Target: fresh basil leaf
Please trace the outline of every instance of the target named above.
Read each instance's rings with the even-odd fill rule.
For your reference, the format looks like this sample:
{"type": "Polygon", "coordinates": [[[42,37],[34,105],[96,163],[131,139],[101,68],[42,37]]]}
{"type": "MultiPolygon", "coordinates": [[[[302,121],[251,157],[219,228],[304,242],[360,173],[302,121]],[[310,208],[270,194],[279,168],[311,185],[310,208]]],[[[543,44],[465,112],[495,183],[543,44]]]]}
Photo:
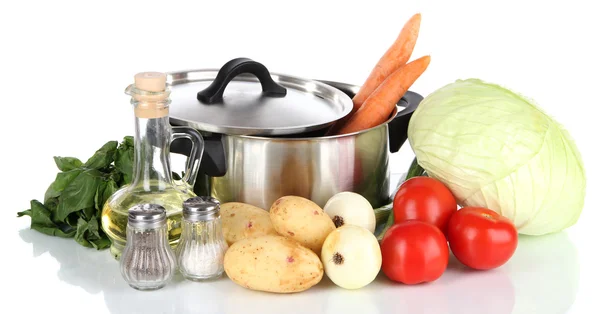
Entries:
{"type": "Polygon", "coordinates": [[[68,215],[79,210],[90,207],[94,207],[94,200],[98,186],[102,180],[102,173],[95,169],[91,169],[83,172],[78,176],[65,188],[60,196],[55,218],[58,221],[65,221],[68,215]]]}
{"type": "Polygon", "coordinates": [[[95,209],[100,211],[102,210],[103,202],[103,195],[106,188],[108,182],[103,180],[98,184],[97,190],[94,197],[94,207],[95,209]]]}
{"type": "Polygon", "coordinates": [[[18,217],[31,216],[31,228],[48,235],[74,238],[81,246],[93,247],[99,250],[107,248],[112,244],[100,226],[100,216],[103,205],[120,187],[131,182],[133,173],[134,145],[133,137],[127,135],[119,145],[117,141],[106,142],[84,165],[79,159],[71,157],[54,157],[55,163],[61,171],[46,191],[43,204],[35,199],[31,203],[31,209],[16,213],[18,217]]]}
{"type": "Polygon", "coordinates": [[[26,215],[28,216],[32,216],[32,211],[33,210],[30,209],[20,212],[17,213],[17,217],[21,217],[26,215]]]}
{"type": "Polygon", "coordinates": [[[121,145],[123,145],[129,148],[133,148],[134,146],[134,140],[133,136],[125,136],[122,141],[121,145]]]}
{"type": "Polygon", "coordinates": [[[116,183],[121,181],[122,175],[119,170],[115,168],[111,172],[109,176],[109,180],[111,180],[115,182],[116,183]]]}
{"type": "Polygon", "coordinates": [[[55,223],[51,219],[51,213],[43,204],[36,200],[32,200],[30,203],[32,215],[31,216],[32,220],[32,225],[35,224],[40,226],[53,227],[57,227],[55,223]]]}
{"type": "Polygon", "coordinates": [[[109,239],[105,237],[97,240],[90,241],[93,246],[98,250],[106,249],[106,248],[110,247],[111,243],[109,239]]]}
{"type": "Polygon", "coordinates": [[[32,229],[45,234],[47,235],[60,237],[65,238],[73,238],[75,234],[75,229],[69,232],[64,232],[60,229],[55,227],[47,227],[35,225],[32,225],[31,228],[32,229]]]}
{"type": "Polygon", "coordinates": [[[49,198],[46,202],[45,200],[44,206],[52,213],[56,212],[56,210],[58,206],[58,198],[56,197],[52,197],[54,198],[49,198]]]}
{"type": "Polygon", "coordinates": [[[46,201],[51,198],[55,197],[59,197],[62,191],[76,178],[83,172],[83,169],[75,169],[69,171],[58,173],[56,177],[54,182],[50,185],[45,194],[44,199],[46,201]]]}
{"type": "Polygon", "coordinates": [[[103,193],[99,210],[102,210],[103,207],[108,200],[119,188],[116,182],[112,180],[109,180],[106,185],[106,187],[103,193]]]}
{"type": "Polygon", "coordinates": [[[91,243],[85,238],[86,233],[88,230],[88,222],[83,219],[84,218],[79,218],[78,220],[76,233],[74,237],[75,241],[82,245],[86,247],[92,247],[91,243]]]}
{"type": "Polygon", "coordinates": [[[92,207],[87,207],[89,208],[84,208],[81,212],[83,216],[84,219],[89,220],[93,217],[95,217],[96,212],[96,208],[92,207]]]}
{"type": "Polygon", "coordinates": [[[52,183],[47,189],[44,196],[44,201],[46,201],[51,198],[59,197],[61,192],[57,191],[53,188],[52,183]]]}
{"type": "Polygon", "coordinates": [[[52,185],[54,190],[61,192],[74,180],[83,172],[83,169],[74,169],[74,170],[58,173],[55,180],[52,185]]]}
{"type": "Polygon", "coordinates": [[[109,166],[114,160],[115,154],[117,149],[118,143],[117,141],[110,141],[105,144],[98,150],[95,153],[90,159],[89,158],[83,166],[87,168],[97,169],[101,169],[109,166]]]}
{"type": "Polygon", "coordinates": [[[73,157],[64,157],[56,156],[55,155],[54,160],[59,170],[64,171],[69,171],[80,167],[84,164],[78,159],[73,157]]]}
{"type": "Polygon", "coordinates": [[[30,204],[31,205],[31,209],[17,214],[21,216],[26,215],[31,216],[31,228],[37,231],[48,235],[69,238],[74,236],[75,232],[74,230],[66,232],[64,231],[57,225],[51,220],[51,214],[49,210],[42,204],[36,200],[32,200],[30,204]]]}
{"type": "MultiPolygon", "coordinates": [[[[123,184],[130,184],[133,176],[134,149],[134,144],[133,137],[127,135],[123,140],[119,146],[116,154],[114,163],[117,170],[119,170],[123,175],[123,184]]],[[[119,182],[118,179],[114,181],[119,182]]]]}
{"type": "MultiPolygon", "coordinates": [[[[65,224],[69,226],[71,228],[76,228],[77,226],[78,220],[80,216],[78,213],[74,213],[69,215],[68,215],[66,219],[64,221],[64,225],[65,224]]],[[[59,223],[63,223],[63,222],[59,221],[57,222],[59,223]]]]}
{"type": "Polygon", "coordinates": [[[88,228],[87,226],[89,233],[87,239],[90,240],[95,240],[103,238],[100,234],[100,230],[97,217],[93,216],[88,222],[88,228]]]}
{"type": "Polygon", "coordinates": [[[71,237],[71,238],[75,235],[76,231],[76,227],[73,227],[69,225],[60,223],[62,224],[58,224],[59,228],[63,234],[69,235],[65,237],[71,237]]]}
{"type": "Polygon", "coordinates": [[[94,199],[95,207],[100,213],[102,210],[104,205],[110,196],[111,196],[118,190],[118,186],[114,180],[110,179],[107,181],[103,181],[99,184],[94,199]]]}

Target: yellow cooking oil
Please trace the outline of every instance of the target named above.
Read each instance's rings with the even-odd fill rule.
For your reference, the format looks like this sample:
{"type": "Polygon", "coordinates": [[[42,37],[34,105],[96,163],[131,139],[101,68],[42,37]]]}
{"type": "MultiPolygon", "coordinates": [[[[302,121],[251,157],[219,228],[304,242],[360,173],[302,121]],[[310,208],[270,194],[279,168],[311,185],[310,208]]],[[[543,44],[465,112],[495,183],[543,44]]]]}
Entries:
{"type": "Polygon", "coordinates": [[[133,188],[125,188],[118,191],[107,201],[103,208],[102,215],[102,223],[103,229],[111,241],[110,251],[114,258],[119,259],[122,251],[126,244],[126,229],[128,218],[128,210],[135,205],[146,203],[157,204],[163,206],[166,210],[167,215],[168,237],[169,243],[173,249],[178,243],[181,233],[182,207],[183,202],[189,198],[196,196],[190,189],[179,189],[175,186],[158,191],[146,191],[142,189],[137,190],[133,188]]]}

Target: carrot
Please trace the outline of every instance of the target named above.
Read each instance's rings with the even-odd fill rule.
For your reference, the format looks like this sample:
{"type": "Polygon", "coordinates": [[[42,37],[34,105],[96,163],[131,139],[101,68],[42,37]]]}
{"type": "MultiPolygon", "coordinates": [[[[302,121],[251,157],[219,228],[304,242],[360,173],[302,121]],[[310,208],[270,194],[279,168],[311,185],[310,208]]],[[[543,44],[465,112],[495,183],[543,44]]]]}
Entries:
{"type": "Polygon", "coordinates": [[[367,79],[353,98],[353,109],[349,114],[332,126],[328,132],[328,135],[337,133],[350,118],[356,113],[363,103],[370,95],[389,75],[408,62],[411,56],[416,43],[419,32],[421,19],[421,14],[417,13],[406,22],[396,40],[388,49],[378,62],[371,72],[367,79]]]}
{"type": "Polygon", "coordinates": [[[417,40],[419,32],[421,19],[421,14],[417,13],[410,18],[403,27],[399,35],[393,44],[380,59],[372,71],[367,79],[353,99],[354,106],[360,107],[371,94],[386,78],[400,67],[407,63],[411,56],[417,40]]]}
{"type": "Polygon", "coordinates": [[[408,63],[401,67],[394,72],[368,97],[360,108],[340,130],[337,134],[343,134],[350,133],[370,128],[378,125],[386,121],[389,117],[397,103],[411,86],[422,74],[427,68],[430,62],[430,56],[425,56],[408,63]]]}

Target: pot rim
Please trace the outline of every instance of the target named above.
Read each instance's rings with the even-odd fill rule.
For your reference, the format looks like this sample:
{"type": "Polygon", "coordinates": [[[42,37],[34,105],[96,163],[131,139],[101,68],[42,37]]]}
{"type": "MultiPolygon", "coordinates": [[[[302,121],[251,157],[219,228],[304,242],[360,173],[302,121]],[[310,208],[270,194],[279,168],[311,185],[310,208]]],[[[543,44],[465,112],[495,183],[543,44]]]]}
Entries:
{"type": "MultiPolygon", "coordinates": [[[[198,130],[229,135],[253,135],[265,137],[273,136],[278,138],[291,137],[327,128],[350,113],[353,106],[352,100],[348,93],[341,89],[321,81],[275,72],[268,71],[262,64],[246,58],[238,58],[230,61],[218,70],[212,68],[166,72],[168,85],[173,90],[170,96],[172,101],[168,119],[176,125],[192,127],[198,130]],[[273,108],[278,121],[283,118],[284,126],[271,122],[262,122],[248,124],[227,118],[217,121],[212,121],[210,115],[190,115],[192,107],[196,109],[197,101],[189,100],[190,94],[183,99],[179,96],[174,98],[174,94],[178,94],[177,88],[186,88],[186,84],[201,82],[213,82],[206,87],[193,98],[198,98],[201,94],[208,98],[199,101],[205,105],[223,100],[222,91],[227,87],[230,80],[239,83],[250,83],[254,85],[260,84],[263,88],[263,94],[265,86],[276,87],[283,89],[285,97],[268,97],[264,99],[260,98],[246,101],[243,105],[256,104],[262,104],[260,109],[273,108]],[[300,101],[305,109],[297,112],[304,118],[299,120],[289,121],[287,112],[276,108],[295,106],[300,101]],[[305,106],[307,100],[309,106],[305,106]]],[[[204,106],[202,110],[209,111],[214,115],[227,117],[232,115],[228,107],[216,106],[204,106]]],[[[234,98],[244,99],[244,91],[234,98]]],[[[269,93],[282,93],[278,90],[269,93]]]]}
{"type": "Polygon", "coordinates": [[[288,141],[318,141],[336,139],[348,137],[353,137],[382,127],[386,127],[396,116],[398,112],[397,106],[392,113],[389,119],[383,123],[368,129],[363,130],[345,134],[325,136],[311,137],[271,137],[267,136],[245,135],[238,135],[224,134],[228,136],[250,139],[257,139],[275,141],[283,140],[288,141]]]}
{"type": "MultiPolygon", "coordinates": [[[[407,106],[401,111],[398,110],[398,104],[394,109],[388,120],[376,126],[363,130],[339,135],[335,135],[314,137],[273,137],[258,135],[238,135],[224,134],[228,136],[250,139],[264,140],[277,141],[281,140],[290,141],[324,141],[356,136],[379,128],[388,126],[389,123],[397,117],[399,113],[405,110],[410,111],[417,105],[407,102],[407,106]]],[[[335,81],[321,80],[315,80],[324,83],[339,89],[340,87],[348,90],[356,94],[360,88],[360,86],[335,81]]],[[[405,93],[413,93],[412,91],[408,91],[405,93]]]]}

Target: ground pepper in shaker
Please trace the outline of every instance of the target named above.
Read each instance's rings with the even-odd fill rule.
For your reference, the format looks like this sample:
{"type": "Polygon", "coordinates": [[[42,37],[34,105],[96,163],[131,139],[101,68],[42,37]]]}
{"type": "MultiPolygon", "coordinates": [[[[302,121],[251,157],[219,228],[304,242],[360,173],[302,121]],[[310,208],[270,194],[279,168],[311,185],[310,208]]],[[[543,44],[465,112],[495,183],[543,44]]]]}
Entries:
{"type": "Polygon", "coordinates": [[[228,248],[223,235],[220,216],[220,202],[215,198],[204,196],[190,198],[183,203],[183,211],[182,234],[176,250],[177,261],[180,271],[186,279],[198,281],[214,278],[221,276],[224,270],[223,261],[225,252],[228,248]]]}
{"type": "Polygon", "coordinates": [[[128,222],[126,232],[126,245],[122,253],[120,260],[121,273],[123,277],[131,287],[140,290],[155,290],[164,287],[172,278],[176,269],[176,264],[174,253],[170,247],[167,234],[167,220],[165,208],[159,205],[153,204],[140,204],[133,207],[128,210],[128,222]]]}

